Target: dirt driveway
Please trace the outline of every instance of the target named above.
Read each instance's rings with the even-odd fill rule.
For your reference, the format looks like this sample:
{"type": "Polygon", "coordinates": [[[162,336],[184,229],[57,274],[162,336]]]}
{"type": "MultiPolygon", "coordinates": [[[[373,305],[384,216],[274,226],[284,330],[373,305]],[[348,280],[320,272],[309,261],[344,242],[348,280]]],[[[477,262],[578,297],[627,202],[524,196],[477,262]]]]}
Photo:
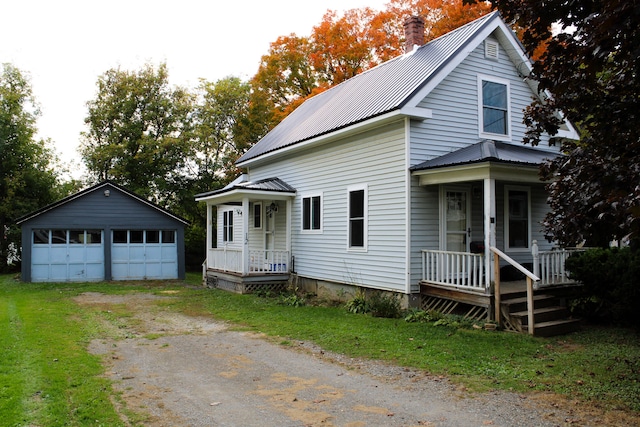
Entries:
{"type": "Polygon", "coordinates": [[[578,417],[572,407],[514,393],[494,392],[487,394],[472,394],[442,378],[430,376],[422,372],[330,354],[308,343],[297,342],[281,345],[256,334],[228,330],[224,324],[208,318],[194,318],[164,310],[158,304],[172,297],[143,294],[120,296],[86,293],[76,298],[76,303],[93,306],[105,312],[127,309],[132,317],[118,317],[118,324],[106,323],[124,338],[95,340],[90,346],[90,351],[103,356],[107,374],[126,404],[115,402],[124,422],[129,423],[125,409],[149,415],[143,425],[152,426],[481,426],[529,426],[602,425],[603,419],[578,417]]]}

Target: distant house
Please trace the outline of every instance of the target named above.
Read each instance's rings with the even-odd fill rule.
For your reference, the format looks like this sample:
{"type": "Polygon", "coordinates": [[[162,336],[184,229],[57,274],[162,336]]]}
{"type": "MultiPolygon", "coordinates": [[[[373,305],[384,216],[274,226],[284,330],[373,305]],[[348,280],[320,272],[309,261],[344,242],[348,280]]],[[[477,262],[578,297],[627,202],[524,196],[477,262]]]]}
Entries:
{"type": "MultiPolygon", "coordinates": [[[[244,291],[263,285],[274,286],[290,279],[300,288],[319,292],[360,287],[403,294],[406,303],[439,308],[469,302],[480,316],[492,317],[494,271],[492,247],[498,248],[520,264],[533,266],[532,250],[542,253],[552,248],[541,231],[540,222],[548,210],[546,191],[537,174],[541,161],[559,155],[559,147],[548,144],[548,135],[537,148],[524,145],[523,111],[538,94],[535,84],[527,78],[531,65],[514,33],[495,11],[422,46],[415,46],[411,35],[424,26],[419,18],[407,20],[407,52],[306,101],[242,156],[236,164],[248,172],[226,188],[197,195],[195,199],[207,204],[209,228],[205,276],[212,285],[244,291]]],[[[557,137],[578,138],[571,123],[564,123],[557,137]]]]}
{"type": "Polygon", "coordinates": [[[15,222],[22,228],[22,280],[26,282],[68,282],[114,280],[174,279],[185,278],[184,231],[186,221],[114,183],[105,181],[77,193],[22,217],[15,222]]]}

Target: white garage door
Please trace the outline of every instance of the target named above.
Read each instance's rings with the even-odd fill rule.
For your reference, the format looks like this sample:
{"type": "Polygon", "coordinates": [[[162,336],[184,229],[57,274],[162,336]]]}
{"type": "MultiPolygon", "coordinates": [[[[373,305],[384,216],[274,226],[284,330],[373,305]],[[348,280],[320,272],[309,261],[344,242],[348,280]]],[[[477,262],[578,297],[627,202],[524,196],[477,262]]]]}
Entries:
{"type": "Polygon", "coordinates": [[[33,231],[32,244],[31,280],[35,282],[99,281],[104,279],[104,254],[102,234],[102,230],[82,230],[38,229],[33,231]]]}
{"type": "Polygon", "coordinates": [[[176,279],[178,275],[178,269],[176,235],[175,230],[114,230],[112,236],[112,280],[166,279],[176,279]]]}

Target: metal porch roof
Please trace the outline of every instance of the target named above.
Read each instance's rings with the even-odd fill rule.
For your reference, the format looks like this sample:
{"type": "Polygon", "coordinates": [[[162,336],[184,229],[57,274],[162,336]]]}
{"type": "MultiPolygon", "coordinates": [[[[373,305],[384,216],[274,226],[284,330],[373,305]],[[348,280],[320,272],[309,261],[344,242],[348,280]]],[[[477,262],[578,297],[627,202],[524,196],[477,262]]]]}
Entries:
{"type": "Polygon", "coordinates": [[[411,171],[417,171],[457,165],[461,165],[489,161],[526,165],[538,165],[542,163],[547,159],[551,159],[560,155],[552,152],[517,145],[494,141],[484,140],[475,144],[432,159],[411,167],[411,171]]]}

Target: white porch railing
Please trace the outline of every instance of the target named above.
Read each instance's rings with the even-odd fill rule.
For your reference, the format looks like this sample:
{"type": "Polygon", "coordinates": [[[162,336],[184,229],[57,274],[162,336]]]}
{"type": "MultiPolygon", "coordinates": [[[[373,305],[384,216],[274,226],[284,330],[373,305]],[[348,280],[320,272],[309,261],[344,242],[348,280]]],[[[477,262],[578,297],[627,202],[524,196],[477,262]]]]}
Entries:
{"type": "MultiPolygon", "coordinates": [[[[281,274],[289,271],[289,251],[263,250],[249,250],[249,262],[246,273],[273,274],[281,274]]],[[[219,270],[224,272],[243,273],[243,253],[241,249],[215,248],[217,249],[209,249],[207,268],[219,270]]]]}
{"type": "Polygon", "coordinates": [[[446,286],[454,286],[458,288],[465,288],[469,290],[484,292],[487,288],[486,270],[483,254],[434,250],[422,250],[422,275],[423,281],[446,286]]]}
{"type": "Polygon", "coordinates": [[[209,249],[207,268],[219,270],[226,272],[242,273],[242,250],[240,249],[214,248],[216,249],[209,249]]]}
{"type": "Polygon", "coordinates": [[[265,250],[252,250],[248,252],[250,257],[249,270],[250,273],[274,274],[281,273],[285,273],[289,271],[289,251],[265,250]]]}
{"type": "Polygon", "coordinates": [[[554,285],[571,284],[576,282],[568,278],[568,272],[565,267],[566,259],[573,254],[585,250],[576,248],[564,249],[554,249],[550,251],[546,251],[540,252],[538,248],[537,241],[532,241],[533,269],[533,274],[540,278],[540,281],[536,283],[536,287],[540,287],[554,285]]]}

